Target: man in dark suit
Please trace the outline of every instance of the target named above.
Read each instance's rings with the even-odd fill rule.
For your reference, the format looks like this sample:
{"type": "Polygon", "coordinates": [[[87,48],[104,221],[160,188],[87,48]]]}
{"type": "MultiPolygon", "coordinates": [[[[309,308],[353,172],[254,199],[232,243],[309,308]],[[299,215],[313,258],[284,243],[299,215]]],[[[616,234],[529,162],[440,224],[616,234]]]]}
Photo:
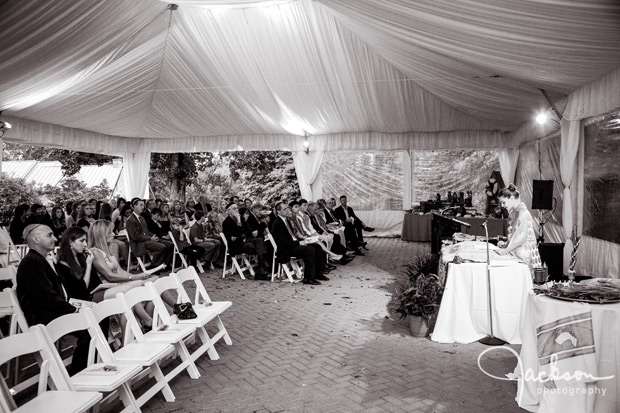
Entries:
{"type": "MultiPolygon", "coordinates": [[[[49,253],[54,250],[56,240],[50,227],[40,224],[31,224],[24,229],[23,236],[30,249],[28,253],[21,261],[18,267],[16,277],[17,286],[16,291],[20,306],[29,325],[46,324],[59,317],[76,312],[76,308],[68,302],[69,296],[61,278],[56,271],[54,261],[47,258],[49,253]]],[[[90,335],[85,331],[78,331],[73,334],[77,339],[71,367],[71,374],[75,374],[87,367],[87,363],[90,335]]]]}
{"type": "Polygon", "coordinates": [[[171,243],[168,245],[161,243],[159,238],[155,235],[148,231],[146,220],[141,215],[144,210],[144,201],[140,199],[135,199],[132,204],[133,208],[133,214],[127,219],[126,228],[132,251],[137,257],[141,257],[148,251],[154,255],[151,264],[151,268],[155,268],[162,264],[170,265],[174,251],[171,243]]]}
{"type": "Polygon", "coordinates": [[[344,223],[345,227],[345,232],[347,240],[355,238],[358,246],[365,247],[367,243],[363,241],[363,230],[374,231],[374,228],[367,227],[355,214],[352,208],[347,206],[347,197],[343,194],[340,198],[340,206],[334,209],[333,213],[335,217],[344,223]]]}
{"type": "Polygon", "coordinates": [[[320,280],[328,281],[327,277],[323,276],[320,269],[324,265],[323,254],[317,253],[316,248],[321,248],[315,244],[306,244],[305,241],[297,239],[288,225],[287,219],[292,218],[292,211],[290,207],[282,202],[278,202],[275,207],[278,217],[276,218],[272,228],[272,234],[278,249],[278,259],[284,262],[288,262],[292,256],[302,259],[304,263],[304,278],[302,282],[305,284],[320,285],[320,280]]]}

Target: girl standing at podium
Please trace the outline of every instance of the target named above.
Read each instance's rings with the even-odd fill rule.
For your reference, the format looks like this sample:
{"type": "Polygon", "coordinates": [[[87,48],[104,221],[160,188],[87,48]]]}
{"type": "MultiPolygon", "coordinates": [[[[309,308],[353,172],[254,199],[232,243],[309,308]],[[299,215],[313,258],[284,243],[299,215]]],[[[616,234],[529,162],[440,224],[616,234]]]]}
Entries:
{"type": "Polygon", "coordinates": [[[537,245],[536,237],[533,225],[533,219],[525,204],[520,199],[520,195],[515,185],[511,184],[506,188],[502,189],[499,193],[498,198],[502,207],[506,208],[509,212],[508,240],[504,245],[500,244],[501,249],[497,250],[500,255],[504,255],[511,252],[518,258],[527,264],[533,275],[533,268],[540,268],[542,265],[537,245]]]}

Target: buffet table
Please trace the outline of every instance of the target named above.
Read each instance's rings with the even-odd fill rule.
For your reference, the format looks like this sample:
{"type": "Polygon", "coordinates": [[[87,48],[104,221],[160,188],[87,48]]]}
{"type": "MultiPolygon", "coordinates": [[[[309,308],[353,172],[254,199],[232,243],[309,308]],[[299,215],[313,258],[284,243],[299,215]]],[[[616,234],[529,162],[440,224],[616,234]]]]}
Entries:
{"type": "MultiPolygon", "coordinates": [[[[427,214],[405,213],[404,216],[401,234],[401,239],[405,241],[420,241],[427,242],[431,240],[431,220],[432,214],[427,214]]],[[[503,219],[476,217],[458,217],[457,220],[469,223],[472,227],[468,228],[464,227],[463,232],[474,235],[478,235],[485,236],[484,228],[480,228],[485,219],[488,223],[489,237],[500,236],[506,236],[507,232],[508,220],[503,219]]]]}
{"type": "MultiPolygon", "coordinates": [[[[439,266],[446,266],[445,287],[434,330],[431,336],[431,340],[442,343],[471,343],[488,335],[490,331],[488,320],[488,302],[486,268],[486,247],[484,242],[464,242],[442,248],[442,254],[439,266]],[[478,261],[458,264],[450,262],[456,254],[468,261],[478,261]]],[[[493,311],[493,324],[494,336],[512,344],[521,344],[519,327],[523,316],[528,295],[533,286],[531,274],[528,267],[511,256],[501,256],[492,251],[490,268],[493,311]]]]}
{"type": "Polygon", "coordinates": [[[520,407],[533,412],[544,413],[548,412],[577,413],[591,412],[602,413],[620,412],[620,327],[620,304],[591,304],[562,301],[548,297],[531,294],[528,299],[521,332],[522,342],[520,358],[523,367],[517,366],[515,373],[520,375],[516,399],[520,407]],[[596,378],[567,381],[561,378],[553,381],[553,386],[531,378],[541,374],[545,366],[550,366],[543,360],[552,352],[559,355],[557,365],[558,372],[557,377],[566,373],[574,377],[579,373],[586,373],[596,378]],[[549,332],[551,338],[543,336],[540,331],[549,332]]]}

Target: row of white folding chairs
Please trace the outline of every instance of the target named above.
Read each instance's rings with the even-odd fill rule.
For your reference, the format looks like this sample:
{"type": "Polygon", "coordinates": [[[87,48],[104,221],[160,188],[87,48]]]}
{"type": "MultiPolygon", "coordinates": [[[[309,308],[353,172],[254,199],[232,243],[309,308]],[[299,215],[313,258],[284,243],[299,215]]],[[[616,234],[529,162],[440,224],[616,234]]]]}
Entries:
{"type": "MultiPolygon", "coordinates": [[[[168,384],[170,380],[186,369],[191,378],[198,378],[200,374],[195,365],[195,361],[206,352],[211,359],[218,359],[219,356],[213,345],[221,338],[230,346],[232,342],[219,316],[230,306],[230,302],[212,302],[205,288],[192,266],[176,274],[158,279],[155,283],[148,283],[144,286],[135,288],[125,294],[119,293],[116,298],[98,303],[91,308],[84,308],[78,313],[66,315],[51,322],[45,327],[54,342],[74,331],[87,330],[91,336],[91,350],[89,354],[89,369],[71,378],[73,385],[79,390],[98,390],[104,392],[116,391],[112,395],[118,394],[125,405],[125,411],[135,411],[158,392],[162,391],[166,400],[173,401],[174,396],[168,384]],[[101,364],[93,364],[96,348],[100,361],[107,364],[136,364],[146,369],[156,380],[156,384],[136,400],[133,395],[128,384],[107,381],[105,387],[97,387],[97,381],[93,379],[102,368],[101,364]],[[193,281],[196,286],[196,293],[193,300],[198,318],[189,320],[176,320],[168,314],[159,294],[174,289],[182,302],[192,302],[183,286],[185,281],[193,281]],[[99,322],[113,315],[122,315],[127,319],[123,347],[116,351],[112,350],[99,327],[99,322]],[[132,310],[132,306],[145,301],[153,302],[155,309],[152,330],[146,334],[142,332],[132,310]],[[180,363],[164,376],[159,366],[159,362],[173,355],[180,357],[180,363]],[[185,344],[194,340],[196,335],[201,339],[201,345],[191,353],[185,344]],[[212,337],[209,336],[206,327],[212,321],[219,331],[212,337]]],[[[9,294],[17,314],[25,325],[25,320],[18,307],[13,290],[7,289],[2,294],[9,294]]]]}
{"type": "Polygon", "coordinates": [[[303,273],[304,269],[302,260],[292,256],[289,261],[285,263],[281,262],[278,262],[277,271],[276,270],[277,253],[278,247],[271,233],[267,233],[266,239],[271,243],[274,251],[272,263],[272,268],[271,281],[273,282],[275,278],[282,278],[282,271],[286,276],[288,281],[292,283],[300,281],[303,277],[303,273]],[[293,278],[297,276],[297,279],[293,278]]]}

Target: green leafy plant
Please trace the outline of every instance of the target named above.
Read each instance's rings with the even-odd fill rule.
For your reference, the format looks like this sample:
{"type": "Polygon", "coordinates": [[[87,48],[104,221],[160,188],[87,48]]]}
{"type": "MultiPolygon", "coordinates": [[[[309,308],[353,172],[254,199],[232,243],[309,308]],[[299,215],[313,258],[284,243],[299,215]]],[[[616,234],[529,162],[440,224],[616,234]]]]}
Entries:
{"type": "Polygon", "coordinates": [[[404,265],[405,272],[411,282],[415,283],[418,277],[422,274],[433,274],[437,272],[438,266],[439,258],[438,254],[425,253],[427,254],[421,254],[416,256],[410,261],[404,265]]]}
{"type": "Polygon", "coordinates": [[[409,315],[414,316],[419,316],[427,320],[434,316],[438,310],[443,292],[443,285],[437,276],[433,274],[419,274],[415,282],[408,281],[402,285],[402,288],[396,290],[397,296],[396,303],[393,309],[402,319],[409,315]]]}

